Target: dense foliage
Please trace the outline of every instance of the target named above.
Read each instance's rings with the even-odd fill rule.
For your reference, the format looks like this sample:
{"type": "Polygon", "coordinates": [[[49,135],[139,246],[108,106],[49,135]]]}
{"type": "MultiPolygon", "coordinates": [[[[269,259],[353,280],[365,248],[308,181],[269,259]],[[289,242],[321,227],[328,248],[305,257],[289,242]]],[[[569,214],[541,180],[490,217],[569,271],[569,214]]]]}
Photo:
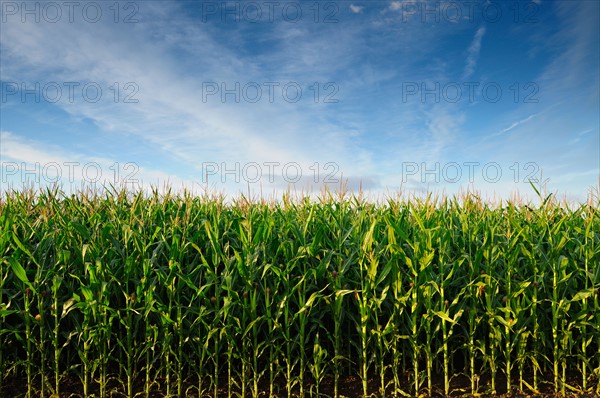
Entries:
{"type": "Polygon", "coordinates": [[[92,385],[102,397],[110,394],[110,382],[118,381],[122,394],[148,396],[158,387],[168,396],[223,394],[254,396],[263,388],[272,396],[318,395],[322,380],[332,377],[337,396],[339,379],[349,374],[361,377],[364,394],[374,392],[379,396],[431,394],[437,386],[447,395],[454,375],[461,374],[470,380],[466,393],[514,390],[537,391],[542,383],[550,383],[556,391],[600,391],[600,214],[597,205],[587,204],[573,210],[547,199],[537,206],[506,202],[492,208],[471,195],[460,199],[428,199],[371,204],[358,198],[284,201],[279,204],[241,200],[229,205],[219,199],[184,195],[81,194],[69,197],[57,191],[10,193],[0,201],[0,380],[16,376],[27,380],[27,396],[60,394],[61,380],[76,375],[81,380],[82,396],[90,396],[92,385]],[[575,371],[576,383],[568,381],[575,371]]]}

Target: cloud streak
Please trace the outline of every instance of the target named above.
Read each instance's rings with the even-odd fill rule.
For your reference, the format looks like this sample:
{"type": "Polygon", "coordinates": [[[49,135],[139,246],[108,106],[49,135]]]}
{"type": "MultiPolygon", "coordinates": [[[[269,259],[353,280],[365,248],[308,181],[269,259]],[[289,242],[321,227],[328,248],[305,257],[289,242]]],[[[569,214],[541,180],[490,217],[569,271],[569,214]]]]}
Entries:
{"type": "Polygon", "coordinates": [[[476,69],[477,63],[481,49],[481,43],[486,31],[486,27],[479,27],[476,32],[467,51],[467,55],[466,64],[463,73],[463,79],[467,79],[471,77],[476,69]]]}
{"type": "Polygon", "coordinates": [[[513,123],[508,127],[505,128],[501,130],[497,133],[494,135],[501,135],[506,133],[525,123],[526,123],[531,120],[537,115],[533,114],[521,120],[517,121],[513,123]]]}

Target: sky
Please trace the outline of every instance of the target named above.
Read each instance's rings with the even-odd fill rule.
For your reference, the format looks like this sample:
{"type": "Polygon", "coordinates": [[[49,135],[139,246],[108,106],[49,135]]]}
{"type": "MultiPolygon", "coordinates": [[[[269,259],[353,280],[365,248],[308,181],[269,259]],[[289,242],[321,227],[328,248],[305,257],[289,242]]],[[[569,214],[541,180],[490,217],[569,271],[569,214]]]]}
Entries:
{"type": "Polygon", "coordinates": [[[532,185],[570,201],[585,201],[600,185],[600,6],[598,1],[341,1],[150,1],[0,2],[0,141],[1,191],[58,184],[66,192],[100,186],[123,186],[134,190],[170,187],[195,193],[218,192],[230,196],[277,197],[286,191],[309,193],[343,190],[376,198],[399,195],[460,195],[470,191],[488,199],[536,198],[532,185]]]}

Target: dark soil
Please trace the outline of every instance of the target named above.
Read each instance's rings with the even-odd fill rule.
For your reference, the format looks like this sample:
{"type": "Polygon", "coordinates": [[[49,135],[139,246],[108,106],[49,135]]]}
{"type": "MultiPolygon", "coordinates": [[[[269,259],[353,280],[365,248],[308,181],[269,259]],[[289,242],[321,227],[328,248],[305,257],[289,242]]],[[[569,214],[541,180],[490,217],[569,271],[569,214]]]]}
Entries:
{"type": "MultiPolygon", "coordinates": [[[[535,393],[525,388],[524,392],[518,392],[518,385],[514,385],[511,393],[506,392],[506,380],[499,374],[496,381],[497,393],[492,395],[489,389],[489,376],[479,379],[479,390],[476,395],[472,395],[470,389],[470,381],[466,376],[458,375],[451,380],[451,397],[479,397],[502,398],[533,397],[561,397],[561,394],[555,394],[552,380],[545,379],[539,383],[541,387],[539,392],[535,393]]],[[[25,397],[27,388],[26,379],[9,377],[4,379],[0,392],[0,397],[12,398],[25,397]]],[[[353,398],[362,397],[362,380],[356,376],[348,376],[340,379],[339,391],[340,397],[353,398]]],[[[82,383],[76,376],[69,376],[62,379],[60,398],[75,397],[83,397],[82,383]]],[[[600,397],[597,393],[590,392],[582,392],[578,386],[582,379],[575,374],[571,374],[568,378],[567,382],[573,389],[567,388],[565,397],[600,397]]],[[[444,397],[443,376],[436,376],[431,395],[427,390],[426,386],[422,387],[418,397],[444,397]]],[[[107,387],[107,396],[113,398],[127,397],[125,387],[113,377],[107,387]]],[[[319,397],[333,397],[334,383],[332,378],[325,378],[319,386],[319,397]]],[[[154,384],[150,397],[166,397],[166,390],[164,380],[154,384]]],[[[378,388],[380,382],[379,378],[372,378],[368,382],[370,397],[381,397],[378,388]]],[[[187,381],[182,389],[188,392],[183,396],[190,397],[197,397],[196,383],[192,381],[187,381]]],[[[287,397],[284,380],[279,380],[276,385],[275,397],[287,397]]],[[[316,396],[315,385],[309,381],[304,389],[306,397],[316,396]]],[[[143,378],[140,377],[134,388],[138,397],[144,397],[143,390],[143,378]]],[[[259,397],[269,397],[269,385],[263,381],[260,386],[259,397]]],[[[90,395],[99,397],[99,387],[97,383],[92,383],[90,390],[90,395]]],[[[228,397],[227,387],[218,389],[218,397],[228,397]]],[[[38,397],[41,383],[38,377],[34,382],[38,397]]],[[[232,389],[232,396],[239,397],[240,393],[239,389],[232,389]]],[[[171,391],[172,396],[177,396],[176,386],[174,384],[171,391]]],[[[215,392],[205,393],[205,397],[213,397],[215,392]]],[[[299,396],[299,390],[296,385],[294,397],[299,396]]],[[[404,390],[412,391],[407,381],[404,390]]],[[[220,384],[226,386],[227,379],[223,378],[220,384]]],[[[46,396],[51,398],[51,392],[46,389],[46,396]]],[[[532,377],[527,377],[526,381],[531,384],[532,377]]],[[[386,397],[392,397],[392,393],[388,390],[386,397]]],[[[251,396],[248,385],[247,396],[251,396]]]]}

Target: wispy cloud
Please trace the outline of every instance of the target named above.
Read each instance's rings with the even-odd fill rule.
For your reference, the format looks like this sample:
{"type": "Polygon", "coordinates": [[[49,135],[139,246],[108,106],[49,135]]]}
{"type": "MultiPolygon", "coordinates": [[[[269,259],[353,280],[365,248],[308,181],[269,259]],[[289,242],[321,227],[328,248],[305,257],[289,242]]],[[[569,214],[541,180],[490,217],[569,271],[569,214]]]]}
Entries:
{"type": "MultiPolygon", "coordinates": [[[[202,160],[223,160],[230,163],[256,161],[293,161],[307,166],[316,161],[335,161],[349,169],[353,163],[344,161],[346,144],[339,145],[340,135],[324,127],[314,126],[315,121],[326,117],[328,106],[323,104],[324,98],[340,85],[331,75],[346,62],[350,62],[352,54],[343,52],[351,46],[341,44],[352,39],[351,32],[335,30],[326,38],[316,41],[307,26],[297,26],[297,37],[291,40],[301,45],[288,48],[286,41],[277,41],[282,51],[267,53],[265,59],[277,66],[277,76],[260,67],[254,59],[217,44],[217,39],[209,34],[211,28],[177,13],[177,9],[159,10],[150,7],[146,10],[148,20],[155,20],[157,12],[170,14],[169,18],[147,25],[142,24],[128,36],[102,25],[76,33],[77,28],[63,25],[50,34],[43,25],[27,26],[12,24],[2,45],[21,55],[20,62],[11,63],[11,75],[18,75],[25,68],[31,71],[27,78],[35,81],[43,78],[57,81],[86,80],[101,82],[128,81],[133,78],[140,89],[137,95],[139,103],[134,106],[120,103],[93,103],[58,104],[68,112],[88,118],[109,131],[135,134],[143,141],[156,145],[193,167],[201,167],[202,160]],[[220,94],[204,100],[202,96],[203,84],[207,81],[225,85],[229,88],[249,83],[262,85],[263,99],[260,103],[238,102],[231,95],[224,102],[220,94]],[[202,68],[201,80],[189,70],[181,74],[173,64],[178,59],[171,57],[156,58],[154,54],[164,52],[167,40],[173,40],[189,61],[198,61],[202,68]],[[293,103],[284,99],[283,86],[288,83],[300,85],[303,92],[299,102],[293,103]],[[99,36],[113,45],[101,51],[90,51],[99,36]],[[277,84],[273,104],[267,100],[269,90],[262,84],[273,81],[277,84]],[[149,43],[143,40],[155,28],[166,38],[149,43]],[[36,40],[31,40],[20,30],[30,28],[36,40]],[[336,37],[337,51],[329,50],[331,37],[336,37]],[[326,90],[323,85],[333,81],[332,88],[326,90]],[[179,21],[177,25],[165,23],[169,19],[179,21]],[[313,99],[317,94],[319,103],[315,105],[313,99]],[[336,134],[335,144],[329,137],[336,134]]],[[[279,30],[280,26],[272,25],[273,31],[279,30]]],[[[291,28],[290,24],[280,28],[291,28]]]]}
{"type": "Polygon", "coordinates": [[[362,13],[364,6],[359,6],[352,4],[351,3],[349,7],[351,11],[351,12],[357,14],[362,13]]]}
{"type": "Polygon", "coordinates": [[[574,135],[576,136],[571,140],[569,142],[570,145],[574,145],[581,141],[585,136],[595,130],[593,129],[587,129],[585,130],[580,132],[574,135]]]}
{"type": "Polygon", "coordinates": [[[393,11],[395,11],[399,10],[402,6],[402,2],[400,1],[392,1],[389,6],[389,9],[393,11]]]}
{"type": "Polygon", "coordinates": [[[43,187],[57,184],[67,192],[73,192],[84,187],[95,187],[124,186],[147,190],[153,187],[161,188],[166,181],[175,189],[185,188],[192,190],[199,186],[196,182],[180,178],[160,170],[144,167],[134,163],[122,164],[119,159],[100,155],[91,157],[85,154],[63,149],[46,143],[30,139],[26,139],[8,131],[0,131],[0,158],[2,158],[1,171],[2,190],[13,188],[18,189],[22,186],[28,186],[32,184],[43,187]]]}
{"type": "Polygon", "coordinates": [[[476,32],[470,45],[467,52],[467,58],[465,67],[463,73],[463,79],[467,79],[471,77],[475,70],[481,49],[481,45],[482,39],[486,31],[486,27],[480,27],[476,32]]]}
{"type": "Polygon", "coordinates": [[[506,133],[525,123],[526,123],[532,119],[536,116],[536,114],[532,114],[525,118],[526,119],[519,120],[513,123],[508,127],[504,128],[494,135],[501,135],[506,133]]]}

